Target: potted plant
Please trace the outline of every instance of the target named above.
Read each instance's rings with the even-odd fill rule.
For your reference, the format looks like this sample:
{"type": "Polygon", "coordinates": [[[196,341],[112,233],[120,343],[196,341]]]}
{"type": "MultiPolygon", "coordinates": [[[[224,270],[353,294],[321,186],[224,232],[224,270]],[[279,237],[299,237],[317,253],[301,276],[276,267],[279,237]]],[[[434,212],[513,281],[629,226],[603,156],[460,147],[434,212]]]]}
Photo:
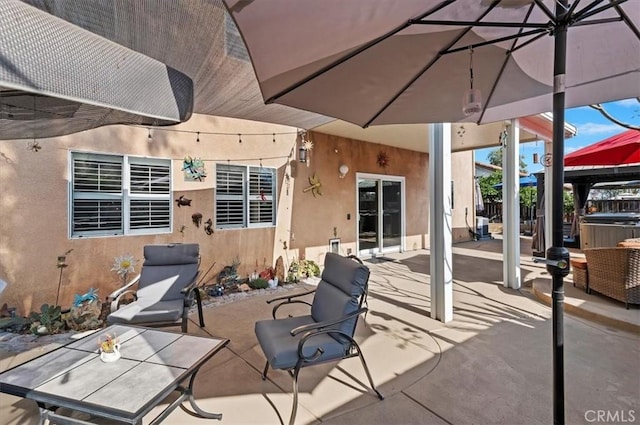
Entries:
{"type": "Polygon", "coordinates": [[[117,361],[121,357],[120,350],[120,346],[119,339],[114,335],[109,334],[105,334],[104,339],[99,339],[99,345],[100,357],[103,362],[112,362],[117,361]]]}

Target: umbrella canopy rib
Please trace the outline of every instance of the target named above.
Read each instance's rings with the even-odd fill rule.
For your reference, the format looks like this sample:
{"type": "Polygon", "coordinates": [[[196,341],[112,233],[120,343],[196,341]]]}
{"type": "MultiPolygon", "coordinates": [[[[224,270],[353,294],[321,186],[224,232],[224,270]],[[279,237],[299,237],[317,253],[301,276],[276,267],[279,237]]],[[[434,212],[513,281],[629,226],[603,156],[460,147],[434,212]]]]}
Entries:
{"type": "Polygon", "coordinates": [[[640,31],[637,26],[633,23],[629,17],[619,5],[615,5],[617,6],[615,8],[617,13],[618,13],[625,23],[636,36],[640,41],[640,31]]]}
{"type": "Polygon", "coordinates": [[[483,47],[490,45],[494,45],[501,42],[513,40],[516,40],[523,37],[540,34],[545,35],[550,32],[550,28],[546,27],[543,29],[538,29],[519,33],[514,35],[506,36],[477,43],[470,44],[462,47],[460,47],[443,52],[443,54],[447,54],[456,53],[473,48],[483,47]]]}
{"type": "MultiPolygon", "coordinates": [[[[413,84],[439,61],[442,56],[448,52],[451,48],[467,34],[471,31],[472,26],[468,26],[455,37],[427,64],[406,83],[393,95],[387,101],[363,126],[365,128],[369,127],[373,121],[374,121],[386,110],[413,84]]],[[[494,2],[485,12],[474,21],[470,21],[471,23],[478,22],[491,12],[498,2],[494,2]]],[[[434,10],[433,12],[428,12],[423,16],[428,16],[438,10],[434,10]]],[[[410,20],[408,24],[412,24],[410,20]]]]}
{"type": "MultiPolygon", "coordinates": [[[[593,9],[589,10],[589,8],[585,8],[578,12],[573,16],[573,21],[575,22],[583,20],[589,17],[600,13],[617,6],[622,3],[623,3],[629,0],[612,0],[610,3],[605,5],[598,8],[593,9]]],[[[593,6],[593,2],[592,4],[589,6],[593,6]]]]}
{"type": "MultiPolygon", "coordinates": [[[[320,69],[294,84],[282,90],[269,98],[265,99],[265,104],[273,103],[278,99],[312,80],[336,67],[363,52],[405,29],[411,25],[411,19],[385,34],[371,41],[341,57],[320,69]]],[[[447,0],[421,15],[418,19],[428,16],[444,8],[457,0],[447,0]]]]}
{"type": "Polygon", "coordinates": [[[452,26],[462,26],[485,27],[510,28],[529,28],[548,29],[551,25],[546,24],[510,22],[492,22],[470,21],[426,20],[423,19],[419,20],[410,20],[409,24],[431,25],[452,26]]]}
{"type": "MultiPolygon", "coordinates": [[[[534,2],[543,13],[555,24],[557,23],[556,17],[554,13],[548,8],[546,6],[543,2],[542,0],[534,0],[534,2]]],[[[576,7],[580,0],[576,0],[574,3],[574,7],[575,5],[576,7]]]]}

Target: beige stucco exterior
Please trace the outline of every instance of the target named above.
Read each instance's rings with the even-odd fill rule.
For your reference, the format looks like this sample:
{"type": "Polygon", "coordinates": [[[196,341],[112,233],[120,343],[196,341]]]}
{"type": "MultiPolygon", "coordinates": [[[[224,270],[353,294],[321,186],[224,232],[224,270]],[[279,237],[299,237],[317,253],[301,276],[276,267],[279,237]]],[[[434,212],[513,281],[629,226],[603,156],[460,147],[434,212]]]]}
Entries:
{"type": "MultiPolygon", "coordinates": [[[[340,238],[342,254],[357,253],[357,173],[404,177],[405,202],[404,251],[425,248],[428,244],[428,154],[319,133],[308,133],[314,145],[308,166],[297,161],[296,128],[225,118],[195,115],[190,121],[175,127],[151,130],[152,142],[148,144],[148,129],[128,126],[110,126],[67,136],[36,141],[43,147],[38,152],[30,151],[28,140],[0,141],[0,278],[8,282],[8,287],[0,296],[0,302],[17,308],[20,315],[35,310],[43,303],[55,304],[59,284],[59,305],[69,307],[75,294],[84,294],[90,287],[99,288],[99,295],[103,298],[121,285],[118,277],[111,269],[115,257],[128,253],[141,261],[143,245],[155,243],[192,242],[200,244],[203,274],[215,262],[205,281],[213,280],[219,271],[236,257],[241,260],[240,274],[244,275],[274,264],[279,255],[283,257],[286,267],[293,258],[303,256],[321,263],[332,239],[340,238]],[[168,234],[74,238],[69,238],[69,162],[71,151],[124,154],[172,159],[172,200],[182,195],[192,200],[191,207],[178,207],[174,201],[172,232],[168,234]],[[215,163],[260,165],[277,168],[277,223],[275,227],[216,230],[210,236],[192,223],[191,216],[195,211],[203,214],[203,222],[214,217],[215,163]],[[202,182],[185,181],[182,171],[182,159],[187,156],[204,158],[209,176],[202,182]],[[322,195],[315,197],[304,189],[313,174],[322,182],[322,195]],[[387,167],[381,167],[376,160],[382,151],[390,158],[387,167]],[[57,257],[68,252],[65,268],[57,268],[57,257]],[[340,179],[338,169],[342,163],[349,167],[348,175],[340,179]],[[200,132],[200,142],[196,142],[197,134],[183,131],[200,132]]],[[[457,241],[471,238],[465,222],[465,208],[470,226],[474,224],[473,175],[473,152],[452,153],[452,174],[454,182],[453,239],[457,241]]]]}

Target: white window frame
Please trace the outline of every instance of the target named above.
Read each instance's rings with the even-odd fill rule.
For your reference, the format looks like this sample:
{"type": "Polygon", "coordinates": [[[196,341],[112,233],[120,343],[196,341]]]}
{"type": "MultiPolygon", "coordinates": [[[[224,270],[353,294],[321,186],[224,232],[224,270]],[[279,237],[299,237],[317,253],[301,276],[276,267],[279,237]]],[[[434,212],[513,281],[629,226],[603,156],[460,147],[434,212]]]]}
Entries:
{"type": "Polygon", "coordinates": [[[222,230],[229,229],[264,228],[275,227],[277,222],[277,198],[276,193],[277,187],[277,169],[274,167],[269,167],[218,163],[216,166],[216,188],[214,200],[214,207],[215,227],[222,230]],[[218,193],[218,167],[228,168],[237,172],[242,173],[242,195],[229,195],[218,193]],[[218,200],[235,200],[242,199],[242,223],[227,224],[218,222],[218,208],[217,204],[218,200]],[[267,170],[271,173],[272,181],[272,185],[270,193],[264,193],[264,200],[260,194],[251,194],[250,180],[253,172],[259,172],[267,170]],[[271,222],[251,222],[251,204],[256,201],[270,201],[272,206],[271,222]]]}
{"type": "Polygon", "coordinates": [[[80,151],[69,151],[68,218],[69,216],[68,231],[70,239],[97,237],[137,235],[148,235],[172,233],[173,229],[172,175],[173,171],[172,160],[167,158],[156,158],[117,154],[80,151]],[[121,190],[117,192],[74,192],[74,159],[116,159],[121,161],[121,190]],[[122,212],[121,219],[121,225],[120,229],[100,230],[74,230],[74,203],[75,199],[89,199],[120,200],[122,212]],[[131,191],[131,165],[156,165],[168,168],[168,189],[166,193],[136,193],[131,191]],[[160,227],[132,228],[131,221],[131,202],[140,200],[147,201],[159,200],[168,202],[168,226],[160,227]]]}

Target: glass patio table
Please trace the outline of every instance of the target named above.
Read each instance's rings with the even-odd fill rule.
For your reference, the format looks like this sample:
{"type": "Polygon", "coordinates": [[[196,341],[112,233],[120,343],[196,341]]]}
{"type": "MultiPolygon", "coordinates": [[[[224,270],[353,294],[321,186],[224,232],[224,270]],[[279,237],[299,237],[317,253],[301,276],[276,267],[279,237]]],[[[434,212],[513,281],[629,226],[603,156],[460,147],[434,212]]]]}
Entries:
{"type": "Polygon", "coordinates": [[[6,371],[0,374],[0,392],[34,400],[40,408],[40,425],[47,421],[63,424],[90,424],[85,421],[57,413],[58,409],[65,408],[124,423],[137,425],[142,424],[142,418],[176,390],[180,396],[168,405],[150,424],[159,424],[174,410],[179,406],[186,410],[182,403],[188,400],[196,415],[204,418],[221,419],[222,415],[203,411],[196,403],[193,394],[193,384],[199,369],[228,343],[227,339],[194,336],[175,332],[121,325],[113,325],[65,345],[6,371]],[[116,335],[121,345],[121,358],[114,362],[103,362],[98,351],[98,341],[107,334],[116,335]]]}

